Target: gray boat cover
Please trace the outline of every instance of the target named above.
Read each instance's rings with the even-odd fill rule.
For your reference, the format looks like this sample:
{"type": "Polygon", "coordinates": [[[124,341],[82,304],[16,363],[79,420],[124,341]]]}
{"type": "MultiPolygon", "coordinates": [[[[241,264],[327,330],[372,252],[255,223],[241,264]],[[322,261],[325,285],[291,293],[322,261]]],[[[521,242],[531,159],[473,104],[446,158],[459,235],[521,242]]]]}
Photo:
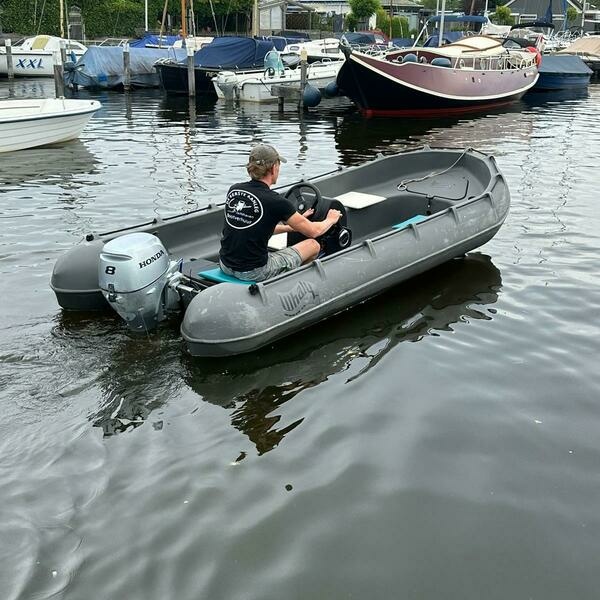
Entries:
{"type": "MultiPolygon", "coordinates": [[[[75,86],[109,89],[117,87],[123,84],[124,76],[123,47],[109,46],[91,46],[72,68],[65,70],[65,82],[71,87],[75,86]]],[[[158,60],[162,58],[172,58],[179,61],[186,58],[186,49],[164,48],[144,48],[130,47],[131,84],[140,87],[158,87],[160,83],[158,75],[153,65],[158,60]]]]}

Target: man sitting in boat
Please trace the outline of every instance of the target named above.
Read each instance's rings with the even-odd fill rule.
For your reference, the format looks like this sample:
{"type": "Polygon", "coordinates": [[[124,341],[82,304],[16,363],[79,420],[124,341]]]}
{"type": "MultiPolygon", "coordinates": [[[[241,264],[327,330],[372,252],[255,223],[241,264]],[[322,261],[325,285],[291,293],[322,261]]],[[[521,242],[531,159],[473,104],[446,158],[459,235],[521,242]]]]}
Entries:
{"type": "Polygon", "coordinates": [[[281,162],[287,162],[274,147],[261,143],[252,149],[246,169],[251,178],[248,182],[235,184],[229,189],[225,207],[225,220],[219,257],[221,270],[226,274],[247,281],[263,281],[316,259],[320,251],[320,244],[315,238],[320,237],[339,221],[342,212],[330,208],[324,221],[312,222],[306,218],[313,213],[312,208],[300,215],[290,200],[270,189],[278,180],[281,162]],[[286,233],[295,231],[308,238],[294,245],[275,252],[268,252],[268,242],[273,234],[286,233]]]}

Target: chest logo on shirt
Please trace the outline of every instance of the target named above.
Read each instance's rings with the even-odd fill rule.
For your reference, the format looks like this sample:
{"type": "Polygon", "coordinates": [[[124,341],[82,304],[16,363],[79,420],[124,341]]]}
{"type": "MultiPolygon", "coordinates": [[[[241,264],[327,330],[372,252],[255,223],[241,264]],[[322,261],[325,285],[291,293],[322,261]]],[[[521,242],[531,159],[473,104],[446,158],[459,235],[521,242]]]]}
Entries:
{"type": "Polygon", "coordinates": [[[229,226],[236,229],[245,229],[251,227],[260,221],[263,215],[263,206],[259,199],[253,194],[244,190],[238,189],[233,189],[228,194],[225,207],[225,219],[229,226]]]}

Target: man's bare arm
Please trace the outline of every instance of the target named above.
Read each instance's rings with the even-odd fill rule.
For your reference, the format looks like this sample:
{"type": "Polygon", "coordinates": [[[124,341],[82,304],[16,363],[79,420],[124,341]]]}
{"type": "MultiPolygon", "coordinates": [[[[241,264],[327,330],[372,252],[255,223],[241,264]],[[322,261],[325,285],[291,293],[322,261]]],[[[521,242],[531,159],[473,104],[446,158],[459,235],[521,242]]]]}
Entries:
{"type": "Polygon", "coordinates": [[[326,218],[322,221],[312,222],[299,213],[294,213],[287,221],[287,225],[291,226],[291,229],[309,238],[318,238],[331,228],[334,224],[338,222],[341,217],[341,212],[335,209],[330,209],[327,214],[326,218]]]}

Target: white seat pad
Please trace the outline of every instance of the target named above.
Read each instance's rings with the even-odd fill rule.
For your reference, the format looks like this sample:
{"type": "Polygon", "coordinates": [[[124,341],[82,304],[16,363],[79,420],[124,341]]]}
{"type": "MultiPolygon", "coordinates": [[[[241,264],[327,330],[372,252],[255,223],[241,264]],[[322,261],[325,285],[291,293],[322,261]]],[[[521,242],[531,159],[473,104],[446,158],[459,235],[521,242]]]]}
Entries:
{"type": "Polygon", "coordinates": [[[381,196],[359,192],[352,191],[340,195],[336,197],[346,208],[361,209],[385,200],[386,198],[381,196]]]}
{"type": "Polygon", "coordinates": [[[287,233],[281,233],[273,235],[270,239],[268,243],[268,247],[276,250],[280,250],[287,247],[287,233]]]}

